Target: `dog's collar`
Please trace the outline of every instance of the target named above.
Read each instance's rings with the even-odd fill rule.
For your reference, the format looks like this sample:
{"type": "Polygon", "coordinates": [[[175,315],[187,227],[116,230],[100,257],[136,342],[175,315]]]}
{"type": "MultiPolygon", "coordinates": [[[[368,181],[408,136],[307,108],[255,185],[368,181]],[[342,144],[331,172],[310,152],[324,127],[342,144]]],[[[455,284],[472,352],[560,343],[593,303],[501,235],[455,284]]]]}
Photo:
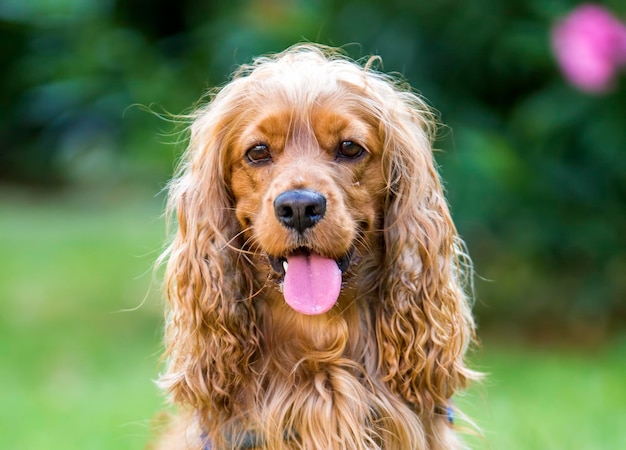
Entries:
{"type": "Polygon", "coordinates": [[[441,415],[445,415],[446,419],[450,425],[454,425],[454,409],[452,401],[448,404],[443,406],[439,405],[435,407],[435,413],[441,415]]]}
{"type": "Polygon", "coordinates": [[[453,425],[454,423],[454,411],[452,407],[453,406],[448,405],[446,408],[446,417],[450,425],[453,425]]]}

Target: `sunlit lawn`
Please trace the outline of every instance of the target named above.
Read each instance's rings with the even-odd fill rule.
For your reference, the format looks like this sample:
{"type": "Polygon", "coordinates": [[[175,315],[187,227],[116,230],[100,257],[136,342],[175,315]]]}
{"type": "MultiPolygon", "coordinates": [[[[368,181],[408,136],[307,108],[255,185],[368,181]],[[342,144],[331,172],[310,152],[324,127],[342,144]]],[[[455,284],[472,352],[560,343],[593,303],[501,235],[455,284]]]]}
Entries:
{"type": "MultiPolygon", "coordinates": [[[[162,400],[152,381],[157,376],[162,307],[157,282],[152,282],[151,264],[158,254],[164,235],[159,202],[148,193],[112,190],[100,193],[46,198],[14,192],[0,192],[0,400],[0,449],[141,449],[150,435],[150,418],[161,408],[162,400]]],[[[484,429],[485,438],[472,440],[473,449],[626,449],[626,341],[617,338],[603,348],[558,350],[530,348],[491,339],[484,342],[482,351],[474,357],[476,366],[491,374],[483,385],[457,401],[484,429]]]]}
{"type": "Polygon", "coordinates": [[[507,450],[511,449],[606,450],[626,449],[626,354],[626,339],[616,337],[613,341],[602,348],[587,349],[565,348],[532,348],[489,340],[484,345],[476,365],[489,374],[482,386],[472,390],[470,394],[458,401],[469,415],[478,421],[485,438],[472,440],[473,448],[480,449],[507,450]]]}
{"type": "Polygon", "coordinates": [[[0,449],[142,449],[149,434],[149,421],[162,402],[152,381],[156,377],[162,312],[158,294],[149,292],[152,281],[151,265],[163,240],[164,232],[158,204],[147,192],[145,198],[131,193],[111,191],[93,194],[93,198],[66,197],[54,199],[16,198],[16,193],[2,193],[0,201],[0,300],[3,309],[0,318],[0,340],[2,347],[0,370],[0,449]],[[146,297],[145,304],[133,311],[125,311],[141,304],[146,297]]]}

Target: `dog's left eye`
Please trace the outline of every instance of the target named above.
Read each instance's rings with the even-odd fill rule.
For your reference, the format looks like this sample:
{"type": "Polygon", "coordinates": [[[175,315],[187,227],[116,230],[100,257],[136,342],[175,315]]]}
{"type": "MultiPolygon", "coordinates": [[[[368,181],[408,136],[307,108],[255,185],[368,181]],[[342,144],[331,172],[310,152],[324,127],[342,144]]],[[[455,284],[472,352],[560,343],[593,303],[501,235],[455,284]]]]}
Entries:
{"type": "Polygon", "coordinates": [[[338,156],[351,159],[355,159],[361,156],[365,151],[363,147],[356,143],[352,141],[342,141],[339,146],[338,152],[338,156]]]}
{"type": "Polygon", "coordinates": [[[271,160],[271,154],[268,146],[264,144],[257,144],[251,148],[246,152],[246,156],[249,161],[253,163],[257,163],[269,161],[271,160]]]}

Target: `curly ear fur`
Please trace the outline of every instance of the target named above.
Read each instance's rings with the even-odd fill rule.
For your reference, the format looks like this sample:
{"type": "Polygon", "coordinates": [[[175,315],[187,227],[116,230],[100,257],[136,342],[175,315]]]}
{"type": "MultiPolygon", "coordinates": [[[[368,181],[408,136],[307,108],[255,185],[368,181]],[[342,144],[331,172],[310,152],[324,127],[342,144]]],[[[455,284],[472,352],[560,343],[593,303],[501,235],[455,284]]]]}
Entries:
{"type": "Polygon", "coordinates": [[[478,375],[464,367],[463,355],[474,335],[474,323],[471,315],[469,302],[462,285],[464,268],[471,270],[471,266],[462,252],[463,245],[457,234],[447,206],[432,155],[431,142],[435,122],[426,105],[415,95],[407,91],[396,91],[397,106],[386,110],[390,116],[383,119],[384,134],[386,139],[384,160],[388,189],[385,211],[385,227],[384,231],[386,280],[381,283],[379,311],[376,315],[376,326],[379,349],[379,366],[384,380],[422,415],[432,415],[437,408],[448,404],[452,394],[478,375]]]}
{"type": "Polygon", "coordinates": [[[229,176],[222,146],[227,145],[228,137],[221,132],[224,121],[229,119],[233,103],[226,89],[206,107],[198,111],[191,129],[189,146],[169,190],[168,214],[177,213],[178,229],[173,242],[161,257],[161,261],[168,260],[165,275],[165,282],[170,309],[166,321],[166,353],[168,358],[167,371],[160,379],[160,383],[171,395],[174,401],[192,406],[201,416],[223,422],[229,417],[217,417],[225,411],[235,415],[236,395],[249,378],[249,363],[258,348],[258,341],[255,313],[252,303],[252,276],[240,250],[239,228],[234,217],[232,201],[227,187],[229,176]]]}

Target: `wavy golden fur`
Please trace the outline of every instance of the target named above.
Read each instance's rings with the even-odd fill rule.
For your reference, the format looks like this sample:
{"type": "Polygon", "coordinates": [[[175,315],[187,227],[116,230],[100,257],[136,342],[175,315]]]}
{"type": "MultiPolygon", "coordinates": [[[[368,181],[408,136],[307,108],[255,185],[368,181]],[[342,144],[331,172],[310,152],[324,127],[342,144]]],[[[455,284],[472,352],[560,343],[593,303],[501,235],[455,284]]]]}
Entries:
{"type": "Polygon", "coordinates": [[[372,69],[373,57],[363,67],[330,48],[304,43],[240,68],[229,82],[194,113],[189,145],[169,190],[169,211],[177,214],[178,230],[161,260],[167,261],[165,279],[169,308],[166,320],[167,367],[159,382],[181,410],[156,448],[170,449],[237,448],[302,449],[449,449],[462,447],[446,415],[452,395],[478,376],[464,365],[464,355],[475,333],[464,283],[472,271],[449,213],[432,155],[433,116],[423,101],[406,87],[372,69]],[[334,307],[320,315],[300,314],[286,304],[281,291],[281,272],[270,261],[303,250],[344,262],[341,291],[334,307]],[[282,223],[274,205],[282,192],[305,189],[325,197],[325,215],[306,230],[296,230],[282,223]]]}

